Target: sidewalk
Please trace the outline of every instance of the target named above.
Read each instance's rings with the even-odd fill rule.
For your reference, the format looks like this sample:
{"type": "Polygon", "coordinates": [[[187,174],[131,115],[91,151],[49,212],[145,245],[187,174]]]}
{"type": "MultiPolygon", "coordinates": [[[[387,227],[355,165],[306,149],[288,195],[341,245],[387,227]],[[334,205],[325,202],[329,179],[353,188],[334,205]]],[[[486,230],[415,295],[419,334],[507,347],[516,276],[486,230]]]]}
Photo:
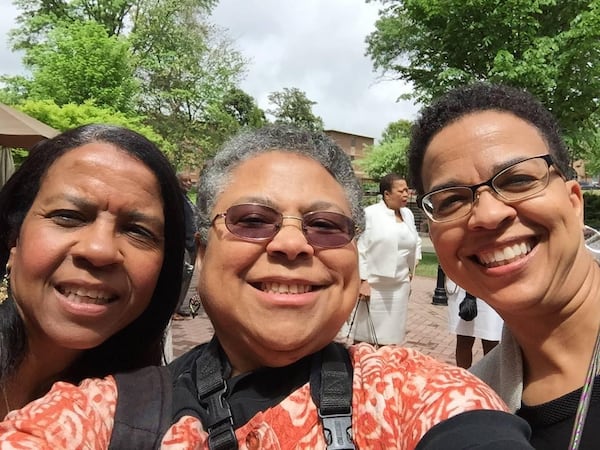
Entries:
{"type": "MultiPolygon", "coordinates": [[[[454,364],[455,336],[448,332],[447,306],[435,305],[431,303],[436,280],[431,278],[415,277],[412,282],[412,291],[409,303],[406,346],[415,348],[441,361],[454,364]]],[[[178,356],[195,345],[208,341],[212,337],[213,329],[211,324],[206,315],[203,314],[193,319],[172,322],[174,356],[178,356]]],[[[473,363],[482,357],[481,343],[476,339],[473,363]]],[[[195,279],[191,282],[195,285],[195,279]]]]}

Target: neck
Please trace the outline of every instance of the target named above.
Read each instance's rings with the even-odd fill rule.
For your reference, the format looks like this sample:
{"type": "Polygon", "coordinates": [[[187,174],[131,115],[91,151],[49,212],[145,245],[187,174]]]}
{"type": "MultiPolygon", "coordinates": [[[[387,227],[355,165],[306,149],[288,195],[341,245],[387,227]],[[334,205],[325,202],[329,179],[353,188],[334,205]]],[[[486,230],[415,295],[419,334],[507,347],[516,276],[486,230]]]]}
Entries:
{"type": "MultiPolygon", "coordinates": [[[[526,404],[533,405],[542,403],[559,397],[581,387],[584,382],[600,325],[600,271],[594,263],[592,270],[574,295],[566,296],[564,305],[560,311],[553,310],[543,314],[539,313],[534,319],[530,316],[505,318],[506,326],[510,329],[522,350],[524,367],[524,387],[523,398],[526,404]]],[[[557,296],[561,294],[557,289],[557,296]]]]}
{"type": "Polygon", "coordinates": [[[3,418],[8,411],[4,411],[9,406],[11,410],[19,409],[34,400],[44,395],[49,390],[53,383],[60,380],[62,375],[82,352],[80,351],[54,347],[50,349],[45,345],[41,348],[30,341],[28,347],[29,351],[15,373],[0,382],[3,391],[0,395],[0,414],[3,418]]]}

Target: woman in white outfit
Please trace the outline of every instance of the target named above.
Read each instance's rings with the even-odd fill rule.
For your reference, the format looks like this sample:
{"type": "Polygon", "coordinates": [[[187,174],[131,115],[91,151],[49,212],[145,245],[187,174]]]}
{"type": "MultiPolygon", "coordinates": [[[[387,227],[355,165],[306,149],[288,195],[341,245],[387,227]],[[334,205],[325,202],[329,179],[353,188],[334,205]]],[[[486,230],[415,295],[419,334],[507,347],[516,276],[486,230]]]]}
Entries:
{"type": "Polygon", "coordinates": [[[365,208],[366,228],[358,240],[359,260],[361,283],[359,298],[365,301],[359,301],[354,322],[354,341],[376,343],[369,322],[369,311],[378,344],[398,344],[403,342],[405,338],[410,282],[417,264],[421,257],[421,241],[416,230],[413,213],[406,206],[410,194],[406,181],[396,174],[388,174],[381,179],[380,186],[381,201],[365,208]]]}
{"type": "Polygon", "coordinates": [[[457,367],[469,368],[472,364],[474,342],[476,338],[481,339],[482,347],[484,355],[494,348],[500,340],[502,332],[503,320],[489,305],[482,300],[476,297],[477,315],[473,320],[467,321],[459,317],[459,305],[465,297],[466,291],[448,278],[446,278],[446,288],[448,299],[449,331],[457,336],[455,355],[457,367]]]}

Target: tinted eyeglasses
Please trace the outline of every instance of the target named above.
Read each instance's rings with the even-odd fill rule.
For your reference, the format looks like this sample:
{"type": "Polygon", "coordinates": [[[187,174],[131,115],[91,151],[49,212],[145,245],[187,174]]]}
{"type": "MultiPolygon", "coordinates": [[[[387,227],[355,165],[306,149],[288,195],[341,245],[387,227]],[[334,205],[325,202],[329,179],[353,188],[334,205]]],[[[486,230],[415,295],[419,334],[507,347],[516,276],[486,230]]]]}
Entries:
{"type": "Polygon", "coordinates": [[[212,226],[218,218],[224,218],[226,227],[232,234],[243,240],[254,242],[267,241],[273,239],[281,228],[284,219],[295,219],[301,221],[301,228],[309,244],[314,247],[325,248],[338,248],[346,245],[354,238],[356,230],[353,220],[343,214],[327,211],[316,211],[305,214],[301,217],[291,216],[285,216],[271,207],[261,204],[247,203],[230,206],[224,213],[216,214],[211,223],[212,226]]]}
{"type": "MultiPolygon", "coordinates": [[[[433,222],[445,222],[459,219],[468,215],[471,211],[479,188],[486,186],[490,187],[504,202],[511,202],[523,200],[533,196],[544,190],[548,185],[550,168],[554,163],[551,155],[541,155],[519,161],[501,170],[485,182],[469,186],[456,186],[439,189],[417,197],[417,204],[433,222]]],[[[561,172],[555,169],[562,176],[561,172]]]]}

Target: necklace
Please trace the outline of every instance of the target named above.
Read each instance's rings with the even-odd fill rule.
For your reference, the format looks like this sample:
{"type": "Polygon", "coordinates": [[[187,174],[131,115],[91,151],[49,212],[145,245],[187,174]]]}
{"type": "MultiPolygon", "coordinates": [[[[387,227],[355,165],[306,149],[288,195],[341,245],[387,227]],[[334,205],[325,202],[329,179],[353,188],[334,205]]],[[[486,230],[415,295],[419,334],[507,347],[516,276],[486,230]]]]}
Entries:
{"type": "Polygon", "coordinates": [[[600,354],[600,331],[599,329],[591,359],[588,369],[585,382],[583,386],[580,399],[578,404],[571,437],[568,449],[571,450],[578,450],[581,441],[581,437],[587,414],[591,397],[591,392],[598,369],[600,354]]]}
{"type": "Polygon", "coordinates": [[[11,410],[8,400],[5,385],[4,383],[0,383],[0,385],[2,392],[6,409],[6,414],[8,414],[11,410]]]}

